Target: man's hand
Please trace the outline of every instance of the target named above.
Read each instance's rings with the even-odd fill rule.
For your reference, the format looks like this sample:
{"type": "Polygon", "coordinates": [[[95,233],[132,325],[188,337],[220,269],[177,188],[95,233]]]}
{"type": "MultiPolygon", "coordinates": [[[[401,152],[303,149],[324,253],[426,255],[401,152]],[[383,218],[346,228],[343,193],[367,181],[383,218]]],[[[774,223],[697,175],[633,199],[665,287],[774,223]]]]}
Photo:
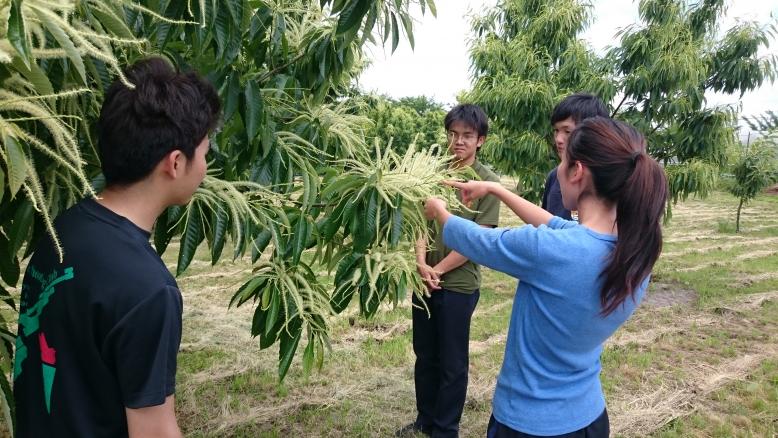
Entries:
{"type": "Polygon", "coordinates": [[[437,271],[432,267],[425,263],[417,263],[417,269],[428,291],[430,292],[441,289],[440,285],[440,278],[441,272],[437,271]]]}
{"type": "Polygon", "coordinates": [[[427,219],[432,220],[440,219],[442,213],[447,211],[446,208],[446,202],[441,199],[432,197],[434,198],[428,198],[425,204],[424,212],[427,219]]]}
{"type": "Polygon", "coordinates": [[[468,205],[474,200],[484,197],[494,188],[494,185],[499,183],[487,181],[472,181],[464,182],[452,181],[443,181],[443,184],[453,187],[460,190],[462,196],[461,198],[463,204],[468,205]]]}

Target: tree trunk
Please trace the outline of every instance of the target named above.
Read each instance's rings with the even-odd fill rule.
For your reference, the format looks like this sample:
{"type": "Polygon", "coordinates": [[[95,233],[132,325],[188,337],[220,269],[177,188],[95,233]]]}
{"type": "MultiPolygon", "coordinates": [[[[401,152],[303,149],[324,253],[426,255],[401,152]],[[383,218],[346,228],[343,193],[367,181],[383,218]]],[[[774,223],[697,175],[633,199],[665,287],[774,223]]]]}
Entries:
{"type": "Polygon", "coordinates": [[[740,231],[740,226],[739,228],[740,222],[741,211],[743,203],[743,198],[740,198],[740,200],[739,205],[737,210],[736,227],[736,232],[739,233],[740,231]]]}

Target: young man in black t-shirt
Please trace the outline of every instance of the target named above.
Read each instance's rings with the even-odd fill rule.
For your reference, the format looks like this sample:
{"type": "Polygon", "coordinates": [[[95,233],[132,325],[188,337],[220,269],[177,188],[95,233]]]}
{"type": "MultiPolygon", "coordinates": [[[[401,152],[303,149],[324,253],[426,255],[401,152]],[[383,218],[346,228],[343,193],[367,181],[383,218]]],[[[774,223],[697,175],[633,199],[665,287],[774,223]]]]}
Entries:
{"type": "Polygon", "coordinates": [[[176,359],[181,337],[182,298],[175,281],[147,239],[156,219],[167,207],[187,203],[205,175],[209,133],[217,123],[221,104],[214,88],[195,73],[179,73],[163,58],[150,58],[137,62],[125,72],[134,89],[116,80],[107,91],[98,124],[98,145],[106,187],[96,199],[84,199],[61,215],[54,224],[65,254],[61,262],[50,238],[40,240],[23,279],[14,371],[14,392],[16,400],[17,430],[18,437],[181,437],[174,411],[176,359]]]}
{"type": "MultiPolygon", "coordinates": [[[[608,109],[599,97],[590,94],[582,93],[576,93],[568,96],[556,105],[552,112],[551,121],[553,129],[554,143],[558,156],[562,156],[567,146],[569,137],[577,125],[585,119],[596,116],[609,117],[608,109]]],[[[544,189],[541,207],[552,214],[567,220],[572,220],[571,211],[563,207],[561,189],[557,177],[557,166],[548,173],[544,189]]]]}

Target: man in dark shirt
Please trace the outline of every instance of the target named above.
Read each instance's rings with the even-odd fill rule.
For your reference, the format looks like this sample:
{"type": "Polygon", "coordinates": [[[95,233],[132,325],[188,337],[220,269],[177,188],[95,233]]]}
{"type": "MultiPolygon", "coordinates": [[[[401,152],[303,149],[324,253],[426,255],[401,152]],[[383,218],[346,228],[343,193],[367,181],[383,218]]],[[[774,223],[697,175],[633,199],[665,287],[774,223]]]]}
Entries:
{"type": "Polygon", "coordinates": [[[205,175],[209,133],[218,121],[220,105],[216,89],[195,73],[179,73],[163,58],[150,58],[137,62],[125,72],[134,89],[117,80],[107,91],[98,124],[98,145],[106,187],[97,199],[84,199],[61,215],[54,224],[65,254],[61,260],[50,238],[40,240],[26,270],[22,288],[14,374],[18,437],[181,437],[174,411],[176,359],[181,337],[182,298],[175,281],[148,241],[155,220],[167,207],[187,203],[205,175]]]}
{"type": "MultiPolygon", "coordinates": [[[[596,116],[609,117],[607,106],[596,96],[584,93],[577,93],[566,97],[553,109],[551,117],[551,123],[553,127],[554,141],[557,154],[561,157],[567,146],[570,135],[577,125],[585,119],[596,116]]],[[[567,220],[572,219],[570,210],[565,209],[562,203],[561,189],[557,177],[557,168],[555,167],[548,174],[544,188],[541,207],[552,214],[567,220]]]]}

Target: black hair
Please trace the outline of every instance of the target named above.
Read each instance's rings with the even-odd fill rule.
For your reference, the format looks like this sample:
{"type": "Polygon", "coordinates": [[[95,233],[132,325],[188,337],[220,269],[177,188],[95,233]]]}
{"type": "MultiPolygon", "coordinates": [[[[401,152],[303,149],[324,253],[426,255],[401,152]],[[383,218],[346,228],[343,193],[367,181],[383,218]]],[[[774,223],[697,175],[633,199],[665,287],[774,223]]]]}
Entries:
{"type": "Polygon", "coordinates": [[[607,107],[600,98],[594,95],[586,93],[576,93],[566,97],[556,105],[551,114],[551,125],[570,118],[577,124],[588,118],[597,116],[604,117],[609,117],[609,113],[607,107]]]}
{"type": "Polygon", "coordinates": [[[456,122],[462,122],[472,128],[475,129],[479,137],[485,137],[488,132],[488,117],[480,106],[472,104],[460,104],[451,109],[446,115],[444,121],[444,126],[447,132],[451,125],[456,122]]]}
{"type": "Polygon", "coordinates": [[[572,133],[566,153],[571,168],[578,161],[588,167],[591,173],[596,196],[616,205],[617,242],[601,274],[603,281],[601,297],[602,315],[608,315],[620,306],[628,297],[632,297],[641,284],[650,273],[661,252],[662,246],[662,234],[661,225],[668,195],[668,184],[663,168],[646,153],[646,143],[644,138],[633,126],[605,117],[592,117],[584,120],[572,133]]]}
{"type": "Polygon", "coordinates": [[[99,155],[107,186],[132,184],[148,176],[163,157],[172,151],[179,150],[188,158],[192,158],[198,145],[215,127],[218,122],[221,104],[215,88],[195,72],[181,73],[166,60],[159,57],[150,57],[136,62],[125,71],[125,75],[134,88],[129,87],[118,79],[112,83],[105,95],[97,126],[99,155]]]}

